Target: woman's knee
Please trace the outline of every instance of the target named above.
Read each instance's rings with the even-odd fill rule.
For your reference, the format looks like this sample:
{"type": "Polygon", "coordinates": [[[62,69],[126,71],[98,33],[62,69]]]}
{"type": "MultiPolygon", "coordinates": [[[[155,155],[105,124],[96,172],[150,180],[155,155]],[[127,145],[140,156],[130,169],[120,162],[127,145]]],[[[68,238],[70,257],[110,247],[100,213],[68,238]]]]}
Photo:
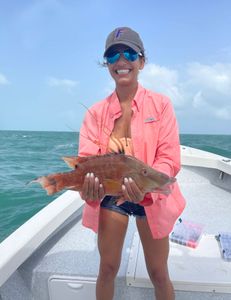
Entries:
{"type": "Polygon", "coordinates": [[[114,262],[101,262],[100,265],[100,270],[99,274],[101,277],[102,278],[111,279],[115,278],[118,272],[119,266],[119,264],[114,262]]]}
{"type": "Polygon", "coordinates": [[[148,270],[149,275],[150,279],[155,287],[165,287],[168,283],[169,285],[170,280],[168,272],[168,269],[164,269],[152,268],[148,270]]]}

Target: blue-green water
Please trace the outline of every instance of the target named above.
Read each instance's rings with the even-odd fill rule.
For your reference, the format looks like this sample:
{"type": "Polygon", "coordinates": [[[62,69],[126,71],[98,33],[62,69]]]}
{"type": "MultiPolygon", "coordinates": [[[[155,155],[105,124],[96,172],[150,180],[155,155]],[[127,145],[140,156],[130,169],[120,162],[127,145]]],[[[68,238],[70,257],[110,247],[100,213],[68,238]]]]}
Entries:
{"type": "MultiPolygon", "coordinates": [[[[54,199],[58,196],[47,196],[45,191],[37,184],[33,184],[27,185],[26,183],[39,176],[53,172],[67,171],[69,169],[60,157],[77,154],[78,133],[70,132],[53,132],[9,131],[0,131],[0,241],[6,237],[27,220],[54,199]]],[[[231,136],[225,135],[197,135],[185,134],[181,136],[181,144],[212,152],[231,158],[231,136]]]]}

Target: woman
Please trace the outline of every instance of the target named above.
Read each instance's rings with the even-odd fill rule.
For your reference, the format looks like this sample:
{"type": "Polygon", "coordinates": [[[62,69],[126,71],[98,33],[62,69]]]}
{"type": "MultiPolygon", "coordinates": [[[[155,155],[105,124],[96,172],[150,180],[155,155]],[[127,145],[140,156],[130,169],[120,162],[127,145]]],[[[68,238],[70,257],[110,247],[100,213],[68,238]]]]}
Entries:
{"type": "MultiPolygon", "coordinates": [[[[131,154],[158,170],[175,177],[180,168],[180,148],[177,124],[171,103],[167,97],[157,94],[142,87],[138,82],[139,71],[143,69],[145,64],[144,46],[137,32],[127,27],[114,29],[107,38],[104,55],[105,63],[115,83],[115,91],[105,99],[92,106],[86,115],[80,133],[79,152],[80,156],[99,154],[104,154],[111,151],[123,151],[127,154],[131,154]]],[[[157,300],[167,300],[174,299],[174,291],[169,277],[167,263],[169,251],[169,241],[168,236],[176,220],[183,210],[185,205],[185,201],[180,192],[177,183],[174,184],[170,195],[156,194],[143,194],[132,178],[125,178],[122,188],[125,201],[116,201],[115,197],[105,196],[103,187],[98,178],[92,173],[86,175],[83,188],[82,197],[86,202],[83,214],[83,225],[92,229],[98,233],[98,245],[100,256],[100,264],[96,290],[96,300],[108,300],[113,298],[114,290],[114,280],[119,269],[123,244],[127,228],[129,215],[135,216],[137,227],[143,247],[147,269],[151,280],[155,288],[155,295],[157,300]]]]}

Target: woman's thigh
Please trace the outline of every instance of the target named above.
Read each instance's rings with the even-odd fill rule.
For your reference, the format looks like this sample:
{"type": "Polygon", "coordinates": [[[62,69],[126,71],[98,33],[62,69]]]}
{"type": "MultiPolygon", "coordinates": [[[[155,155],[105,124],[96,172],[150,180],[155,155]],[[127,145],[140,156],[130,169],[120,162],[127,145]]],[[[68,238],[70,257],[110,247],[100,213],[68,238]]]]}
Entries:
{"type": "Polygon", "coordinates": [[[153,239],[152,234],[150,229],[146,218],[144,219],[140,219],[136,219],[137,226],[142,244],[144,252],[147,268],[149,272],[158,272],[159,274],[160,275],[167,272],[167,263],[169,252],[169,239],[170,238],[166,237],[162,239],[153,239]]]}
{"type": "Polygon", "coordinates": [[[116,264],[120,263],[121,254],[125,236],[128,224],[128,216],[123,215],[121,214],[105,208],[101,208],[100,211],[99,221],[98,238],[98,246],[101,259],[101,263],[116,264]]]}

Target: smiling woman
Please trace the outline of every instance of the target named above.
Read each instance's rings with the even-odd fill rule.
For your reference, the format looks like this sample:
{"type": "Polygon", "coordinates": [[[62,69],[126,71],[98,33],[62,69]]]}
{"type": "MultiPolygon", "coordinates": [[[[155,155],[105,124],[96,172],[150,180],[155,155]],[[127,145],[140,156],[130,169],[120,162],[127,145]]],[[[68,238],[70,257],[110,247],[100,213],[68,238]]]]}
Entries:
{"type": "MultiPolygon", "coordinates": [[[[172,177],[176,176],[180,168],[180,148],[177,123],[170,100],[164,96],[143,88],[138,81],[138,77],[145,64],[144,46],[139,34],[130,28],[126,27],[120,27],[112,31],[107,38],[104,53],[104,63],[115,83],[115,91],[105,99],[92,106],[87,112],[80,132],[79,149],[79,156],[86,156],[99,154],[103,155],[116,149],[122,149],[127,154],[134,156],[147,164],[152,168],[162,172],[172,177]]],[[[184,209],[185,202],[175,181],[170,195],[146,192],[139,186],[135,177],[131,173],[121,181],[122,200],[116,202],[112,195],[107,195],[104,183],[93,170],[85,177],[82,189],[82,198],[86,201],[83,216],[83,225],[90,228],[98,233],[98,244],[100,256],[100,265],[96,288],[96,300],[112,300],[114,292],[114,282],[120,263],[122,249],[130,215],[136,217],[136,223],[144,250],[147,268],[152,282],[155,287],[155,295],[157,300],[163,299],[168,300],[174,299],[173,287],[169,277],[167,263],[169,248],[168,236],[176,220],[184,209]]]]}
{"type": "Polygon", "coordinates": [[[114,45],[109,48],[105,55],[105,60],[107,63],[108,69],[112,77],[117,84],[118,80],[127,83],[131,86],[131,80],[135,85],[137,82],[139,71],[143,69],[144,65],[144,55],[140,52],[135,52],[133,49],[129,48],[125,45],[114,45]]]}
{"type": "Polygon", "coordinates": [[[114,80],[123,78],[123,82],[127,83],[126,78],[129,80],[128,74],[135,75],[133,79],[136,86],[138,77],[139,70],[143,70],[145,60],[144,49],[143,43],[138,34],[134,31],[126,27],[115,30],[107,37],[104,55],[105,63],[108,67],[109,71],[111,75],[114,80]]]}

